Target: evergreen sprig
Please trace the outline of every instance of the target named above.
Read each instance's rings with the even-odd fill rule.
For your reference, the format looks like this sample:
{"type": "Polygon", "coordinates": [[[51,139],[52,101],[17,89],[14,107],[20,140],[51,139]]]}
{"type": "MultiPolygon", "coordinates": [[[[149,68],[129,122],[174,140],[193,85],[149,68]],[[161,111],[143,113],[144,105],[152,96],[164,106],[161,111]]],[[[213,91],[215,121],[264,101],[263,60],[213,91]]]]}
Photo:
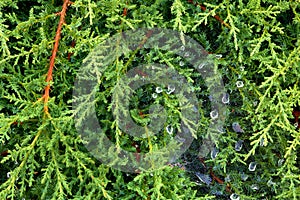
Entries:
{"type": "MultiPolygon", "coordinates": [[[[9,0],[0,2],[0,136],[0,199],[214,199],[234,199],[237,195],[241,199],[300,199],[299,151],[300,141],[298,114],[300,110],[299,74],[300,68],[300,4],[299,0],[281,1],[252,0],[248,1],[213,0],[208,3],[204,1],[180,0],[171,1],[167,0],[135,1],[116,0],[110,1],[77,0],[73,1],[9,0]],[[74,83],[82,65],[88,56],[98,56],[89,54],[114,35],[141,28],[170,28],[181,33],[181,41],[169,41],[179,46],[186,45],[182,35],[186,34],[203,45],[207,54],[219,55],[219,59],[215,59],[215,67],[221,75],[230,100],[224,113],[226,117],[225,125],[218,130],[220,134],[211,155],[203,158],[198,157],[200,146],[215,130],[209,130],[211,105],[215,98],[208,93],[213,85],[207,85],[199,73],[189,65],[185,58],[159,48],[139,48],[141,44],[133,44],[136,50],[120,55],[124,48],[115,40],[115,50],[105,52],[114,62],[105,64],[106,70],[95,70],[97,86],[92,89],[93,93],[73,98],[74,83]],[[161,166],[156,170],[147,170],[142,173],[131,174],[117,170],[100,162],[86,149],[85,140],[77,132],[74,117],[79,111],[83,115],[78,119],[80,124],[94,110],[103,130],[119,150],[123,149],[135,153],[155,152],[169,145],[175,148],[176,144],[170,143],[172,136],[166,129],[169,124],[175,132],[180,130],[180,120],[184,120],[195,139],[191,146],[180,159],[161,166]],[[150,84],[137,89],[131,97],[127,96],[130,90],[122,75],[141,64],[159,63],[175,70],[187,80],[191,92],[195,93],[198,99],[199,126],[194,130],[195,125],[179,113],[185,107],[179,103],[182,99],[163,93],[154,99],[152,95],[159,85],[150,84]],[[156,103],[163,104],[167,117],[158,135],[139,138],[128,135],[120,126],[121,117],[129,114],[135,123],[146,129],[151,117],[150,106],[156,103]],[[73,110],[72,102],[89,101],[93,94],[96,101],[73,110]],[[130,108],[121,107],[126,99],[130,108]],[[236,146],[238,142],[242,142],[241,150],[236,146]]],[[[153,160],[169,153],[162,150],[160,155],[154,154],[153,160]]],[[[126,164],[128,160],[115,157],[114,161],[126,164]]],[[[113,156],[115,149],[106,149],[113,156]]],[[[139,162],[139,157],[133,157],[133,162],[139,162]]],[[[89,77],[80,76],[82,81],[89,77]]]]}

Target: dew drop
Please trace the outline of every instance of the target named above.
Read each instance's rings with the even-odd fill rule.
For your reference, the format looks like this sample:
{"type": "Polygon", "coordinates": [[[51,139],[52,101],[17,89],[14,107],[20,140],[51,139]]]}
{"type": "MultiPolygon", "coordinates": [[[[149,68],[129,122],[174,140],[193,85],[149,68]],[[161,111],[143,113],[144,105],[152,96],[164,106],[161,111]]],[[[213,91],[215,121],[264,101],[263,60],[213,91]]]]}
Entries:
{"type": "Polygon", "coordinates": [[[243,133],[244,131],[241,127],[238,122],[233,122],[232,125],[233,130],[238,133],[243,133]]]}
{"type": "Polygon", "coordinates": [[[179,64],[180,66],[184,66],[184,62],[182,61],[180,61],[179,64]]]}
{"type": "Polygon", "coordinates": [[[224,128],[222,127],[224,126],[218,126],[217,129],[218,132],[221,133],[225,133],[226,132],[224,128]]]}
{"type": "Polygon", "coordinates": [[[205,63],[201,63],[198,67],[198,69],[202,69],[205,65],[205,63]]]}
{"type": "Polygon", "coordinates": [[[156,93],[161,93],[163,90],[161,87],[156,87],[156,93]]]}
{"type": "Polygon", "coordinates": [[[153,93],[152,96],[155,100],[157,97],[157,93],[153,93]]]}
{"type": "Polygon", "coordinates": [[[185,49],[185,46],[181,46],[180,49],[182,51],[186,50],[185,49]]]}
{"type": "Polygon", "coordinates": [[[215,147],[211,152],[211,159],[215,159],[217,156],[219,152],[215,147]]]}
{"type": "Polygon", "coordinates": [[[197,105],[196,107],[194,104],[193,108],[193,112],[197,113],[198,111],[197,105]]]}
{"type": "Polygon", "coordinates": [[[248,169],[250,170],[248,171],[255,171],[257,163],[256,165],[256,162],[251,162],[249,165],[248,169]]]}
{"type": "Polygon", "coordinates": [[[243,140],[238,140],[240,141],[237,141],[235,145],[235,149],[236,151],[240,151],[242,149],[243,145],[243,140]]]}
{"type": "Polygon", "coordinates": [[[254,101],[253,104],[254,107],[256,107],[258,103],[257,101],[254,101]]]}
{"type": "Polygon", "coordinates": [[[212,180],[212,178],[208,175],[197,172],[195,174],[199,179],[200,181],[208,185],[211,184],[212,180]]]}
{"type": "Polygon", "coordinates": [[[7,178],[10,178],[10,172],[7,172],[7,178]]]}
{"type": "Polygon", "coordinates": [[[264,138],[261,138],[260,142],[260,146],[264,146],[265,142],[264,144],[264,138]]]}
{"type": "Polygon", "coordinates": [[[230,103],[229,102],[230,100],[229,95],[230,94],[227,93],[223,94],[222,101],[224,104],[230,103]]]}
{"type": "Polygon", "coordinates": [[[244,86],[244,85],[243,81],[237,81],[236,84],[237,87],[240,88],[244,86]]]}
{"type": "Polygon", "coordinates": [[[153,176],[153,173],[150,173],[150,176],[153,176]]]}
{"type": "Polygon", "coordinates": [[[217,110],[214,110],[210,112],[210,115],[211,119],[215,120],[216,119],[218,118],[218,114],[217,110]]]}
{"type": "Polygon", "coordinates": [[[257,191],[259,188],[257,184],[252,184],[251,187],[251,189],[257,191]]]}
{"type": "Polygon", "coordinates": [[[294,122],[294,126],[296,129],[299,125],[297,121],[295,124],[294,122]]]}
{"type": "Polygon", "coordinates": [[[250,177],[248,175],[243,172],[241,175],[241,179],[244,181],[245,181],[250,177]]]}
{"type": "Polygon", "coordinates": [[[230,195],[230,199],[233,200],[239,200],[240,198],[238,194],[234,193],[230,195]]]}
{"type": "Polygon", "coordinates": [[[278,164],[279,167],[281,167],[284,161],[284,159],[279,159],[277,164],[278,164]]]}
{"type": "Polygon", "coordinates": [[[171,135],[173,132],[173,127],[170,125],[169,124],[166,128],[166,131],[169,132],[167,133],[171,135]]]}
{"type": "Polygon", "coordinates": [[[214,56],[218,59],[222,58],[222,54],[217,54],[214,56]]]}
{"type": "Polygon", "coordinates": [[[189,57],[190,53],[189,55],[189,52],[186,52],[184,55],[184,57],[189,57]]]}
{"type": "Polygon", "coordinates": [[[175,91],[175,86],[171,85],[168,85],[168,89],[167,94],[170,94],[175,91]]]}

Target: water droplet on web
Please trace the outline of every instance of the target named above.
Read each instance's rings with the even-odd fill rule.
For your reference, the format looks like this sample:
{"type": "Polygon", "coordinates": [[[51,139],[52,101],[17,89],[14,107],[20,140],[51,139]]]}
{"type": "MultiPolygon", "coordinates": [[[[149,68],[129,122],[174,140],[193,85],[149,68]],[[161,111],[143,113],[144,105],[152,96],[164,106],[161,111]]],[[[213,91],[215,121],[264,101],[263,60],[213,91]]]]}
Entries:
{"type": "Polygon", "coordinates": [[[175,91],[175,86],[171,85],[168,85],[168,89],[167,94],[170,94],[175,91]]]}
{"type": "Polygon", "coordinates": [[[190,53],[189,55],[189,52],[186,52],[184,55],[184,57],[189,57],[190,53]]]}
{"type": "Polygon", "coordinates": [[[181,46],[180,49],[182,51],[186,50],[185,49],[185,46],[181,46]]]}
{"type": "Polygon", "coordinates": [[[179,64],[180,66],[184,66],[184,62],[182,61],[180,61],[179,64]]]}
{"type": "Polygon", "coordinates": [[[243,145],[243,140],[238,140],[240,141],[237,141],[235,145],[235,149],[236,151],[240,151],[242,149],[243,145]]]}
{"type": "Polygon", "coordinates": [[[217,127],[217,131],[220,133],[225,133],[227,131],[222,127],[224,126],[220,125],[217,127]]]}
{"type": "Polygon", "coordinates": [[[230,196],[230,199],[233,200],[239,200],[240,198],[238,194],[234,193],[233,192],[230,196]]]}
{"type": "Polygon", "coordinates": [[[284,159],[279,159],[277,165],[278,163],[279,168],[280,167],[283,165],[284,159]]]}
{"type": "Polygon", "coordinates": [[[257,191],[259,188],[257,184],[252,184],[251,187],[251,189],[257,191]]]}
{"type": "Polygon", "coordinates": [[[250,170],[248,171],[255,171],[257,164],[256,162],[251,162],[249,165],[248,169],[250,170]]]}
{"type": "Polygon", "coordinates": [[[241,175],[241,179],[244,181],[245,181],[250,177],[248,175],[243,172],[241,175]]]}
{"type": "Polygon", "coordinates": [[[214,56],[218,59],[222,58],[222,54],[217,54],[214,56]]]}
{"type": "Polygon", "coordinates": [[[238,133],[243,133],[244,131],[241,127],[238,122],[233,122],[232,125],[233,130],[238,133]]]}
{"type": "Polygon", "coordinates": [[[198,111],[197,105],[196,107],[194,104],[193,109],[193,111],[197,113],[198,111]]]}
{"type": "Polygon", "coordinates": [[[212,120],[217,119],[218,118],[218,114],[217,110],[214,110],[210,112],[210,116],[212,120]]]}
{"type": "Polygon", "coordinates": [[[7,178],[10,178],[10,172],[7,172],[7,178]]]}
{"type": "Polygon", "coordinates": [[[212,180],[212,178],[208,175],[197,172],[195,174],[199,179],[200,181],[208,185],[211,184],[212,180]]]}
{"type": "Polygon", "coordinates": [[[260,142],[260,146],[264,146],[264,138],[261,138],[260,142]]]}
{"type": "Polygon", "coordinates": [[[227,93],[223,94],[222,101],[224,104],[230,103],[229,102],[230,100],[229,95],[230,94],[227,93]]]}
{"type": "Polygon", "coordinates": [[[215,159],[217,156],[219,152],[215,147],[211,152],[211,159],[215,159]]]}
{"type": "Polygon", "coordinates": [[[156,93],[161,93],[163,90],[161,87],[156,87],[156,93]]]}
{"type": "Polygon", "coordinates": [[[244,85],[243,81],[237,81],[236,84],[237,87],[240,88],[244,86],[244,85]]]}
{"type": "Polygon", "coordinates": [[[296,129],[299,125],[297,121],[295,124],[294,122],[294,126],[296,129]]]}
{"type": "Polygon", "coordinates": [[[152,96],[155,100],[157,97],[157,93],[153,93],[152,96]]]}
{"type": "Polygon", "coordinates": [[[173,132],[173,127],[170,125],[169,124],[166,128],[167,133],[171,135],[173,132]]]}
{"type": "Polygon", "coordinates": [[[205,63],[201,63],[198,67],[198,69],[202,69],[205,65],[205,63]]]}
{"type": "Polygon", "coordinates": [[[256,107],[258,103],[257,101],[254,101],[253,104],[254,107],[256,107]]]}

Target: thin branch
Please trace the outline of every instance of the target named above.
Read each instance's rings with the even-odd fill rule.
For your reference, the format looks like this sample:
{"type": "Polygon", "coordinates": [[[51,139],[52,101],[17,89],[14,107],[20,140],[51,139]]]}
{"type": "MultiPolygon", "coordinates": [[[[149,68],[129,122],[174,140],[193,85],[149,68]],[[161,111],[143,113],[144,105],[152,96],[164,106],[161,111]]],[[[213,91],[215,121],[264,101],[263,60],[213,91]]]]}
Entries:
{"type": "Polygon", "coordinates": [[[48,107],[47,103],[48,105],[50,90],[50,82],[53,78],[53,70],[55,62],[56,55],[58,50],[59,42],[61,35],[61,31],[62,27],[65,22],[65,18],[67,9],[67,7],[71,5],[73,3],[69,0],[64,0],[64,3],[62,7],[62,11],[59,13],[60,17],[59,23],[58,24],[56,33],[55,38],[55,43],[52,51],[52,55],[50,59],[50,62],[48,71],[46,79],[47,85],[45,88],[43,97],[41,99],[45,100],[44,101],[44,112],[47,114],[49,114],[48,107]]]}
{"type": "MultiPolygon", "coordinates": [[[[223,21],[218,15],[214,15],[213,17],[220,22],[220,23],[228,28],[230,28],[230,25],[223,21]]],[[[205,11],[207,9],[204,5],[198,4],[196,1],[196,3],[192,0],[188,0],[188,2],[196,6],[198,6],[202,9],[201,10],[205,11]]]]}

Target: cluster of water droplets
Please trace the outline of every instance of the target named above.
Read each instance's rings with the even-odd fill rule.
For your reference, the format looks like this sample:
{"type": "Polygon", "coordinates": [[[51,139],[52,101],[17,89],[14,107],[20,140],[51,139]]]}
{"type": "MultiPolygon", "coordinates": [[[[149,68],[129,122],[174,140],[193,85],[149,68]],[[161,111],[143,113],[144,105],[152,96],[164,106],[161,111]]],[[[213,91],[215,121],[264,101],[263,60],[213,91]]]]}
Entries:
{"type": "MultiPolygon", "coordinates": [[[[156,87],[155,89],[155,93],[152,94],[152,98],[156,99],[158,96],[158,94],[162,93],[164,91],[163,88],[159,87],[156,87]]],[[[176,87],[174,85],[170,85],[170,83],[167,87],[166,93],[169,94],[173,93],[175,91],[176,87]]]]}

